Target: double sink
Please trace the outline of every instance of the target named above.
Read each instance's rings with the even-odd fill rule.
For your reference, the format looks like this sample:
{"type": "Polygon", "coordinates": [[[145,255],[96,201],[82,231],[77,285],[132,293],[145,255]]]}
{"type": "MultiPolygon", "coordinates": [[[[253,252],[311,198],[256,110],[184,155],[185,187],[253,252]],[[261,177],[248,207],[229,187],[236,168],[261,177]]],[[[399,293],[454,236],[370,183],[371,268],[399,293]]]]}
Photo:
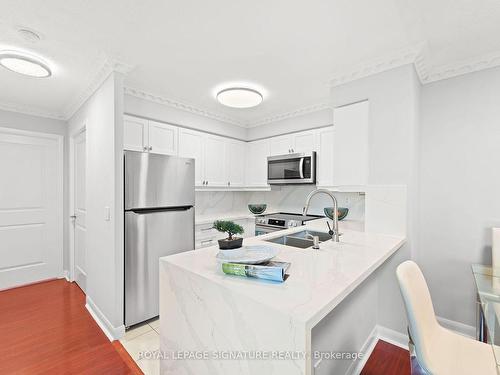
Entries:
{"type": "Polygon", "coordinates": [[[319,237],[319,241],[322,242],[329,240],[333,237],[327,233],[319,232],[307,230],[304,230],[299,232],[281,236],[265,240],[266,241],[278,244],[290,246],[305,249],[313,246],[314,243],[311,236],[315,236],[319,237]]]}

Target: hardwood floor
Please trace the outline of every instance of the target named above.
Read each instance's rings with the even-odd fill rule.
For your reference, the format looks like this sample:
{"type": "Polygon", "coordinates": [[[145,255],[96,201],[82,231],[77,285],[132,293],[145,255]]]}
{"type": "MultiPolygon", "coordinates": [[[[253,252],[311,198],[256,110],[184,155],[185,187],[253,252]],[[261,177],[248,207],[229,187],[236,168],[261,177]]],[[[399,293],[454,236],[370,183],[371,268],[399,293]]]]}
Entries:
{"type": "Polygon", "coordinates": [[[409,352],[406,350],[381,340],[379,340],[374,349],[363,369],[360,375],[410,375],[410,365],[409,352]]]}
{"type": "Polygon", "coordinates": [[[143,374],[118,341],[111,343],[97,325],[85,308],[85,296],[76,284],[61,280],[56,280],[0,292],[0,374],[110,374],[114,375],[129,374],[143,374]]]}

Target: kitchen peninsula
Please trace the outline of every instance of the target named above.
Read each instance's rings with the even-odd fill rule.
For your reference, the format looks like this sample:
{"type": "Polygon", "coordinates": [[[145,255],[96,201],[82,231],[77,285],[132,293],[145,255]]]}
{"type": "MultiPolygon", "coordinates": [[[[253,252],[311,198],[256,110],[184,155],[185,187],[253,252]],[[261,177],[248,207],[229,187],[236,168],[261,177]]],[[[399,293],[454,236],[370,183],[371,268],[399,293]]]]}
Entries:
{"type": "MultiPolygon", "coordinates": [[[[215,257],[218,251],[216,246],[160,258],[160,327],[162,359],[161,374],[294,374],[331,373],[333,368],[343,369],[336,373],[343,373],[357,365],[353,362],[326,363],[311,353],[315,351],[360,351],[363,346],[353,347],[336,328],[345,315],[354,316],[361,313],[366,322],[376,326],[379,301],[378,279],[384,268],[392,275],[397,262],[390,261],[405,244],[405,238],[401,237],[343,230],[339,244],[330,240],[320,243],[320,250],[302,249],[271,243],[280,251],[275,259],[290,262],[289,277],[284,283],[273,283],[255,279],[224,275],[215,257]],[[337,306],[347,299],[348,306],[342,306],[341,317],[337,317],[337,306]],[[357,288],[364,289],[358,296],[355,292],[357,288]],[[317,333],[314,327],[320,327],[317,333]]],[[[272,244],[265,239],[277,237],[276,232],[267,235],[245,239],[244,244],[272,244]]],[[[369,337],[354,324],[350,328],[350,338],[363,337],[363,344],[369,337]]],[[[325,232],[326,224],[324,219],[309,222],[307,228],[325,232]]],[[[303,230],[303,227],[280,231],[279,235],[294,233],[303,230]]]]}

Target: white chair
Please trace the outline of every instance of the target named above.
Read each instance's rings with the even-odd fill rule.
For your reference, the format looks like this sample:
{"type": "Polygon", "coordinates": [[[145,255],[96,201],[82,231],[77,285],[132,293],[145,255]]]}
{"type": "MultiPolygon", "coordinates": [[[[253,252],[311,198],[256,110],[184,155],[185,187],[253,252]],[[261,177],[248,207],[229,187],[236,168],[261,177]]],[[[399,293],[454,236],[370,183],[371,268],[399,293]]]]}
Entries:
{"type": "Polygon", "coordinates": [[[442,327],[436,319],[430,294],[424,277],[417,264],[411,261],[406,261],[398,266],[397,275],[407,314],[409,324],[410,348],[413,344],[417,362],[421,369],[417,370],[412,362],[412,373],[439,375],[476,375],[497,375],[497,368],[492,346],[455,333],[442,327]]]}

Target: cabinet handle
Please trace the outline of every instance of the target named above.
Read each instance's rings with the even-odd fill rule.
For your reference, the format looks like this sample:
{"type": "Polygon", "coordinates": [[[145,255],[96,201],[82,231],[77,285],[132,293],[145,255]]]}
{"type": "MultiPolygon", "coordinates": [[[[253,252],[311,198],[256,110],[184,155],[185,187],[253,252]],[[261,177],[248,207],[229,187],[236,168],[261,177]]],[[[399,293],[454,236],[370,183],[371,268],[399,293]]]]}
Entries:
{"type": "Polygon", "coordinates": [[[147,151],[148,149],[147,145],[146,147],[145,145],[143,148],[144,151],[147,151]]]}
{"type": "Polygon", "coordinates": [[[203,244],[201,245],[213,242],[213,240],[211,239],[207,240],[205,240],[200,242],[200,244],[203,244]]]}
{"type": "Polygon", "coordinates": [[[208,183],[210,182],[206,181],[206,185],[208,185],[208,183]]]}
{"type": "Polygon", "coordinates": [[[208,231],[214,229],[211,227],[207,227],[209,228],[203,228],[199,230],[201,231],[208,231]]]}
{"type": "Polygon", "coordinates": [[[149,146],[149,147],[150,152],[153,148],[152,146],[149,146]]]}

